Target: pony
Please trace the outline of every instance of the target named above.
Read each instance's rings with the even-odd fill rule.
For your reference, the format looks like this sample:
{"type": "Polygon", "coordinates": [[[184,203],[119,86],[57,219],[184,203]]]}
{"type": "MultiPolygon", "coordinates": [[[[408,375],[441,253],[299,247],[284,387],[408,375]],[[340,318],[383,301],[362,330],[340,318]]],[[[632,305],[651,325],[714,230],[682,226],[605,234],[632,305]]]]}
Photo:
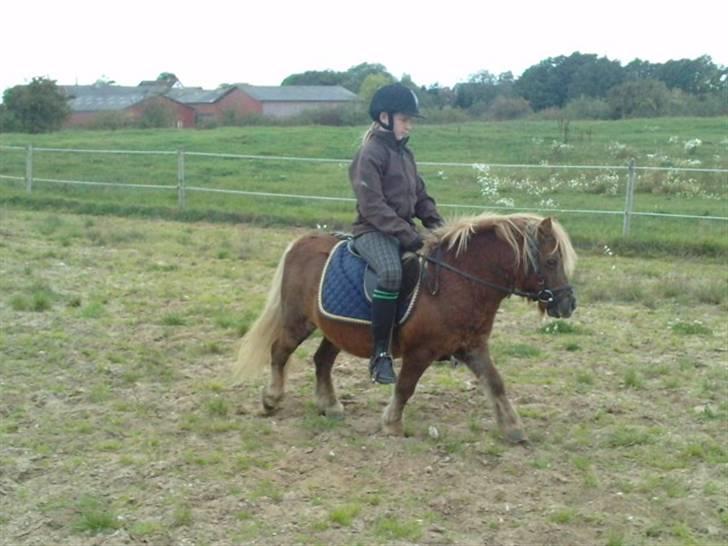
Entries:
{"type": "MultiPolygon", "coordinates": [[[[432,362],[451,356],[463,363],[475,374],[481,390],[490,395],[499,428],[505,439],[513,443],[529,443],[521,420],[507,396],[504,382],[490,356],[489,339],[499,305],[507,296],[516,295],[536,301],[540,312],[556,318],[568,318],[576,308],[576,299],[569,281],[576,263],[576,254],[566,231],[556,220],[532,214],[482,215],[454,219],[431,233],[419,256],[427,289],[421,291],[409,318],[393,333],[392,352],[395,358],[401,357],[401,368],[389,402],[381,417],[383,432],[393,435],[403,435],[403,411],[421,376],[432,362]]],[[[264,412],[269,415],[279,409],[285,393],[287,361],[294,350],[318,328],[324,336],[314,355],[316,407],[323,416],[343,417],[343,407],[336,395],[331,376],[333,364],[340,350],[361,358],[369,358],[373,341],[370,326],[333,320],[322,313],[318,304],[318,292],[325,263],[338,240],[335,235],[316,232],[299,237],[288,245],[278,264],[263,311],[243,338],[233,371],[239,383],[269,365],[271,373],[270,383],[263,388],[262,403],[264,412]]]]}

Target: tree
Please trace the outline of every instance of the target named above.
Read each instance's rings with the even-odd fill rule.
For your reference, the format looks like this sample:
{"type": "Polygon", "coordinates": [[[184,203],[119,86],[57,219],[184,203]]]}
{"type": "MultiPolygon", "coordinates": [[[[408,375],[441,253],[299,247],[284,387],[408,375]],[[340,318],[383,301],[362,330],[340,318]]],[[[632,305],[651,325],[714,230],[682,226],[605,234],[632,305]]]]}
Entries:
{"type": "Polygon", "coordinates": [[[363,83],[370,75],[382,75],[394,82],[395,78],[389,73],[384,65],[375,63],[362,63],[348,69],[345,73],[341,85],[353,92],[359,94],[363,83]]]}
{"type": "Polygon", "coordinates": [[[36,77],[27,85],[20,85],[7,89],[3,95],[3,101],[7,114],[15,120],[18,129],[24,132],[35,133],[48,132],[60,129],[63,122],[70,114],[70,108],[68,104],[68,98],[61,88],[57,86],[55,81],[42,77],[36,77]]]}
{"type": "Polygon", "coordinates": [[[541,110],[549,107],[560,106],[565,102],[566,94],[565,89],[556,72],[557,68],[563,61],[564,57],[548,58],[533,66],[526,69],[516,82],[516,91],[529,102],[534,110],[541,110]]]}
{"type": "Polygon", "coordinates": [[[175,74],[170,72],[163,72],[158,75],[156,81],[158,82],[166,84],[171,87],[175,84],[179,82],[179,80],[175,74]]]}
{"type": "Polygon", "coordinates": [[[360,87],[359,95],[362,104],[368,107],[375,92],[384,85],[394,83],[394,78],[387,74],[380,73],[376,74],[371,74],[365,78],[360,87]]]}
{"type": "Polygon", "coordinates": [[[712,60],[710,56],[705,55],[692,60],[688,59],[670,60],[656,67],[654,74],[654,78],[664,82],[669,89],[680,89],[691,94],[698,95],[720,90],[721,86],[721,79],[726,77],[728,70],[724,67],[717,66],[712,60]]]}
{"type": "Polygon", "coordinates": [[[423,107],[441,110],[446,107],[454,104],[455,98],[453,90],[448,87],[441,87],[438,82],[436,83],[421,89],[423,99],[421,102],[423,107]]]}
{"type": "Polygon", "coordinates": [[[636,58],[624,67],[624,72],[625,80],[650,79],[654,79],[655,71],[658,65],[636,58]]]}
{"type": "Polygon", "coordinates": [[[527,69],[516,83],[516,91],[530,102],[535,111],[551,107],[562,107],[571,98],[576,98],[580,96],[603,97],[611,87],[620,83],[624,78],[621,66],[618,61],[610,61],[606,58],[599,58],[594,54],[584,54],[576,51],[569,56],[561,56],[547,59],[527,69]]]}
{"type": "Polygon", "coordinates": [[[597,58],[593,56],[592,60],[588,60],[579,66],[571,76],[567,89],[567,100],[574,99],[580,97],[602,98],[606,97],[608,90],[624,81],[624,70],[618,61],[611,61],[605,57],[601,58],[597,58]]]}
{"type": "Polygon", "coordinates": [[[455,93],[455,106],[465,109],[468,109],[481,102],[483,108],[491,103],[498,94],[498,78],[486,70],[482,70],[470,76],[467,82],[456,84],[454,89],[455,93]]]}
{"type": "Polygon", "coordinates": [[[664,114],[670,100],[670,93],[667,87],[663,82],[651,79],[628,81],[613,88],[608,93],[607,100],[616,117],[620,118],[635,117],[654,117],[664,114]]]}
{"type": "Polygon", "coordinates": [[[342,73],[329,70],[325,70],[323,71],[307,71],[303,73],[294,74],[290,75],[283,80],[281,84],[283,86],[298,85],[341,85],[344,77],[342,73]]]}
{"type": "Polygon", "coordinates": [[[330,70],[316,71],[309,71],[290,75],[283,80],[281,86],[296,85],[341,85],[354,93],[359,94],[363,83],[369,75],[384,75],[392,81],[394,81],[393,77],[382,64],[361,63],[348,69],[346,72],[339,72],[330,70]]]}
{"type": "Polygon", "coordinates": [[[18,124],[14,117],[7,109],[6,104],[0,104],[0,133],[5,132],[12,132],[17,130],[18,124]]]}

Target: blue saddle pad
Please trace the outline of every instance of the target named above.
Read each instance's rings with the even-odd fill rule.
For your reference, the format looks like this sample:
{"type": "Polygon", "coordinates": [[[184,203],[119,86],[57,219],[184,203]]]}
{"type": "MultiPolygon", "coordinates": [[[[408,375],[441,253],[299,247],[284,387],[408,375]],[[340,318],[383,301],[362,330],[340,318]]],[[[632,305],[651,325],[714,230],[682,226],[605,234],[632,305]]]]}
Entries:
{"type": "MultiPolygon", "coordinates": [[[[337,244],[332,251],[324,268],[319,289],[319,308],[322,313],[329,318],[349,322],[371,324],[371,303],[365,292],[364,285],[364,278],[367,267],[365,260],[351,251],[347,239],[337,244]]],[[[398,324],[404,323],[411,313],[419,290],[419,281],[416,287],[406,301],[400,300],[398,304],[397,320],[398,324]]]]}

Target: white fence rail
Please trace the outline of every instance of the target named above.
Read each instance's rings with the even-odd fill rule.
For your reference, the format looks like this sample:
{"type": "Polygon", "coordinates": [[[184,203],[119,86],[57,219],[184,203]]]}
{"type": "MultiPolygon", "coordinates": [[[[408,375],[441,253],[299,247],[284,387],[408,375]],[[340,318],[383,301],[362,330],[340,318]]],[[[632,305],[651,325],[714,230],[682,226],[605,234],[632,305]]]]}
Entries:
{"type": "MultiPolygon", "coordinates": [[[[25,181],[26,191],[32,194],[34,181],[53,184],[163,190],[176,191],[178,208],[185,209],[188,192],[214,193],[255,197],[282,198],[318,201],[355,202],[353,198],[303,194],[251,191],[193,186],[187,186],[185,176],[185,157],[193,157],[269,161],[288,161],[318,163],[348,164],[351,159],[341,159],[283,156],[275,156],[183,151],[96,149],[56,148],[10,146],[0,145],[0,150],[26,152],[25,176],[0,175],[0,180],[25,181]],[[142,184],[33,177],[34,152],[53,153],[140,155],[158,155],[177,156],[177,175],[176,184],[142,184]]],[[[684,168],[637,166],[633,160],[627,165],[599,165],[507,164],[477,162],[471,163],[449,162],[418,162],[420,166],[470,168],[477,164],[485,164],[492,168],[515,169],[604,170],[627,173],[624,210],[609,210],[554,208],[512,207],[509,210],[524,210],[543,212],[623,216],[623,236],[629,235],[632,217],[638,216],[705,220],[728,222],[728,216],[712,216],[642,212],[634,211],[634,199],[637,171],[663,171],[725,174],[728,178],[728,169],[702,168],[684,168]]],[[[452,203],[439,203],[437,207],[459,209],[503,209],[498,207],[452,203]]]]}

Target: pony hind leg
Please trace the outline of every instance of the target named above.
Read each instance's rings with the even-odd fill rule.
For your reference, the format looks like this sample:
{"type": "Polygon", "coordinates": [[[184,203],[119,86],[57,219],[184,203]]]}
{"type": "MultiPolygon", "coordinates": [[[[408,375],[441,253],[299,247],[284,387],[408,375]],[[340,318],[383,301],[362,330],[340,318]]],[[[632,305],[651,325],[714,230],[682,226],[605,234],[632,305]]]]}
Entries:
{"type": "Polygon", "coordinates": [[[312,323],[304,322],[293,329],[283,329],[281,334],[271,347],[271,379],[269,385],[263,389],[262,400],[264,413],[270,415],[279,409],[285,393],[286,377],[286,367],[290,356],[301,343],[316,329],[312,323]]]}
{"type": "Polygon", "coordinates": [[[313,358],[316,370],[316,403],[320,414],[335,418],[342,418],[344,414],[343,406],[337,398],[333,384],[331,374],[334,362],[340,351],[341,350],[330,341],[324,337],[313,358]]]}
{"type": "Polygon", "coordinates": [[[456,353],[456,357],[464,362],[475,375],[482,389],[488,392],[495,408],[497,423],[504,437],[510,442],[516,444],[528,444],[528,439],[523,429],[523,425],[518,414],[507,397],[504,383],[490,356],[487,345],[476,351],[464,353],[456,353]]]}

